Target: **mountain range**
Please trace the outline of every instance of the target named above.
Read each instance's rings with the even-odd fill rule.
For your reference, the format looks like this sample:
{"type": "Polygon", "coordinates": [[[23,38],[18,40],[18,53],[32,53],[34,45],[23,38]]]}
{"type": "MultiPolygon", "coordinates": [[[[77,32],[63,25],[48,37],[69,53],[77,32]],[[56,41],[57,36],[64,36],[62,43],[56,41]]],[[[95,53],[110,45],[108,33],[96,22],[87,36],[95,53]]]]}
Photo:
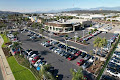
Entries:
{"type": "Polygon", "coordinates": [[[63,9],[55,10],[43,11],[37,11],[32,13],[52,13],[63,12],[70,11],[83,10],[90,10],[88,11],[97,10],[107,10],[116,11],[120,11],[120,6],[118,7],[100,7],[87,9],[77,8],[71,8],[63,9]]]}

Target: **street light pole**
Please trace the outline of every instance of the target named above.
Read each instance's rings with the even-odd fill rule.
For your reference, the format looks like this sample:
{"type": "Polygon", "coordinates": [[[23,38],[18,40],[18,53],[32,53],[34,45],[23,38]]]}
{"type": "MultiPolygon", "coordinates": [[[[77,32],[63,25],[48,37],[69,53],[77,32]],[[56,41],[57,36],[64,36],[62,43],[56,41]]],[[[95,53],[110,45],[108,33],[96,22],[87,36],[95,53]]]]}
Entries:
{"type": "Polygon", "coordinates": [[[52,33],[51,31],[49,35],[50,37],[50,42],[51,40],[52,33]]]}
{"type": "Polygon", "coordinates": [[[67,39],[66,41],[66,53],[67,51],[67,39]]]}
{"type": "Polygon", "coordinates": [[[74,37],[75,37],[75,43],[77,41],[76,38],[78,37],[77,34],[79,33],[76,32],[74,37]]]}
{"type": "Polygon", "coordinates": [[[67,51],[67,41],[69,40],[65,39],[66,43],[66,53],[67,51]]]}
{"type": "Polygon", "coordinates": [[[84,34],[85,30],[81,30],[83,31],[83,37],[84,39],[84,34]]]}

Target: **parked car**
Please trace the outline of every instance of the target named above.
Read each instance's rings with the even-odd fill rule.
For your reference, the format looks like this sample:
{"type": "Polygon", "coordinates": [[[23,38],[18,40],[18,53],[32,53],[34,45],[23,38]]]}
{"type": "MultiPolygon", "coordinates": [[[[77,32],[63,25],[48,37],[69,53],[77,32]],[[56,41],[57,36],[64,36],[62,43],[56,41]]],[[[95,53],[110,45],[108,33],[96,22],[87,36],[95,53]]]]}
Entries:
{"type": "Polygon", "coordinates": [[[64,56],[66,52],[64,51],[62,51],[60,55],[60,56],[64,56]]]}
{"type": "Polygon", "coordinates": [[[85,54],[87,55],[83,58],[86,60],[88,60],[92,57],[88,54],[85,54]]]}
{"type": "Polygon", "coordinates": [[[32,64],[33,64],[39,59],[41,58],[38,56],[34,57],[32,60],[32,64]]]}
{"type": "Polygon", "coordinates": [[[82,52],[80,56],[83,58],[87,55],[86,54],[85,52],[82,52]]]}
{"type": "Polygon", "coordinates": [[[79,56],[82,52],[83,51],[77,51],[75,54],[75,56],[79,56]]]}
{"type": "Polygon", "coordinates": [[[58,48],[59,47],[63,44],[58,44],[58,48]]]}
{"type": "Polygon", "coordinates": [[[84,69],[88,68],[91,64],[91,63],[87,61],[88,62],[85,62],[82,66],[83,70],[84,69]]]}
{"type": "Polygon", "coordinates": [[[91,63],[97,60],[98,58],[96,56],[96,58],[92,56],[91,57],[88,61],[88,62],[92,62],[91,63]]]}
{"type": "Polygon", "coordinates": [[[53,52],[57,53],[60,49],[57,49],[53,52]]]}
{"type": "Polygon", "coordinates": [[[108,75],[102,75],[102,76],[101,80],[116,80],[116,79],[108,75]]]}
{"type": "Polygon", "coordinates": [[[56,47],[52,49],[53,52],[57,49],[59,48],[56,47]]]}
{"type": "Polygon", "coordinates": [[[75,57],[74,55],[70,55],[67,59],[70,61],[76,58],[75,57]]]}
{"type": "Polygon", "coordinates": [[[79,63],[78,61],[77,64],[79,66],[80,66],[85,62],[84,59],[80,59],[79,63]]]}
{"type": "Polygon", "coordinates": [[[29,62],[31,62],[34,57],[38,55],[34,54],[29,57],[29,62]]]}
{"type": "Polygon", "coordinates": [[[53,46],[49,48],[51,50],[56,47],[53,46]]]}
{"type": "Polygon", "coordinates": [[[70,56],[70,53],[66,52],[65,51],[64,57],[67,58],[70,56]]]}
{"type": "Polygon", "coordinates": [[[64,50],[61,50],[57,51],[57,54],[61,54],[63,51],[64,50]]]}
{"type": "Polygon", "coordinates": [[[42,65],[42,60],[40,58],[34,65],[34,67],[37,67],[42,65]]]}

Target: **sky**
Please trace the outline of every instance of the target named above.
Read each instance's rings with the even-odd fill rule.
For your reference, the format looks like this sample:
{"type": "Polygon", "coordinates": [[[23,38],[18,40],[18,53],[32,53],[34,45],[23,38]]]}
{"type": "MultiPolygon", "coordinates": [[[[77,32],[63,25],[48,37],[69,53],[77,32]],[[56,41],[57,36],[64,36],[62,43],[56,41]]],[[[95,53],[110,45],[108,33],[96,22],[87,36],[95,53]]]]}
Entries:
{"type": "Polygon", "coordinates": [[[100,7],[116,7],[120,6],[120,0],[0,0],[0,10],[4,11],[8,11],[23,12],[29,12],[42,11],[57,10],[61,9],[74,8],[81,8],[86,9],[100,7]]]}

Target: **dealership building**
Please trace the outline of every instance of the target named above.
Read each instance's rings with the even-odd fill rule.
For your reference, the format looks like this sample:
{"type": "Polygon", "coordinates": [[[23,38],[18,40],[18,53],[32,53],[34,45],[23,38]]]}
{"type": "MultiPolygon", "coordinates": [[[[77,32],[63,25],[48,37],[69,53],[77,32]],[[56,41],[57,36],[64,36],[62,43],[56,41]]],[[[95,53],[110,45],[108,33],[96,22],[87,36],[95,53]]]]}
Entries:
{"type": "Polygon", "coordinates": [[[92,21],[90,21],[86,19],[72,19],[70,20],[66,20],[68,21],[63,20],[55,21],[45,23],[45,26],[48,26],[48,31],[54,32],[57,33],[68,33],[73,32],[82,28],[87,27],[91,25],[92,21]]]}

